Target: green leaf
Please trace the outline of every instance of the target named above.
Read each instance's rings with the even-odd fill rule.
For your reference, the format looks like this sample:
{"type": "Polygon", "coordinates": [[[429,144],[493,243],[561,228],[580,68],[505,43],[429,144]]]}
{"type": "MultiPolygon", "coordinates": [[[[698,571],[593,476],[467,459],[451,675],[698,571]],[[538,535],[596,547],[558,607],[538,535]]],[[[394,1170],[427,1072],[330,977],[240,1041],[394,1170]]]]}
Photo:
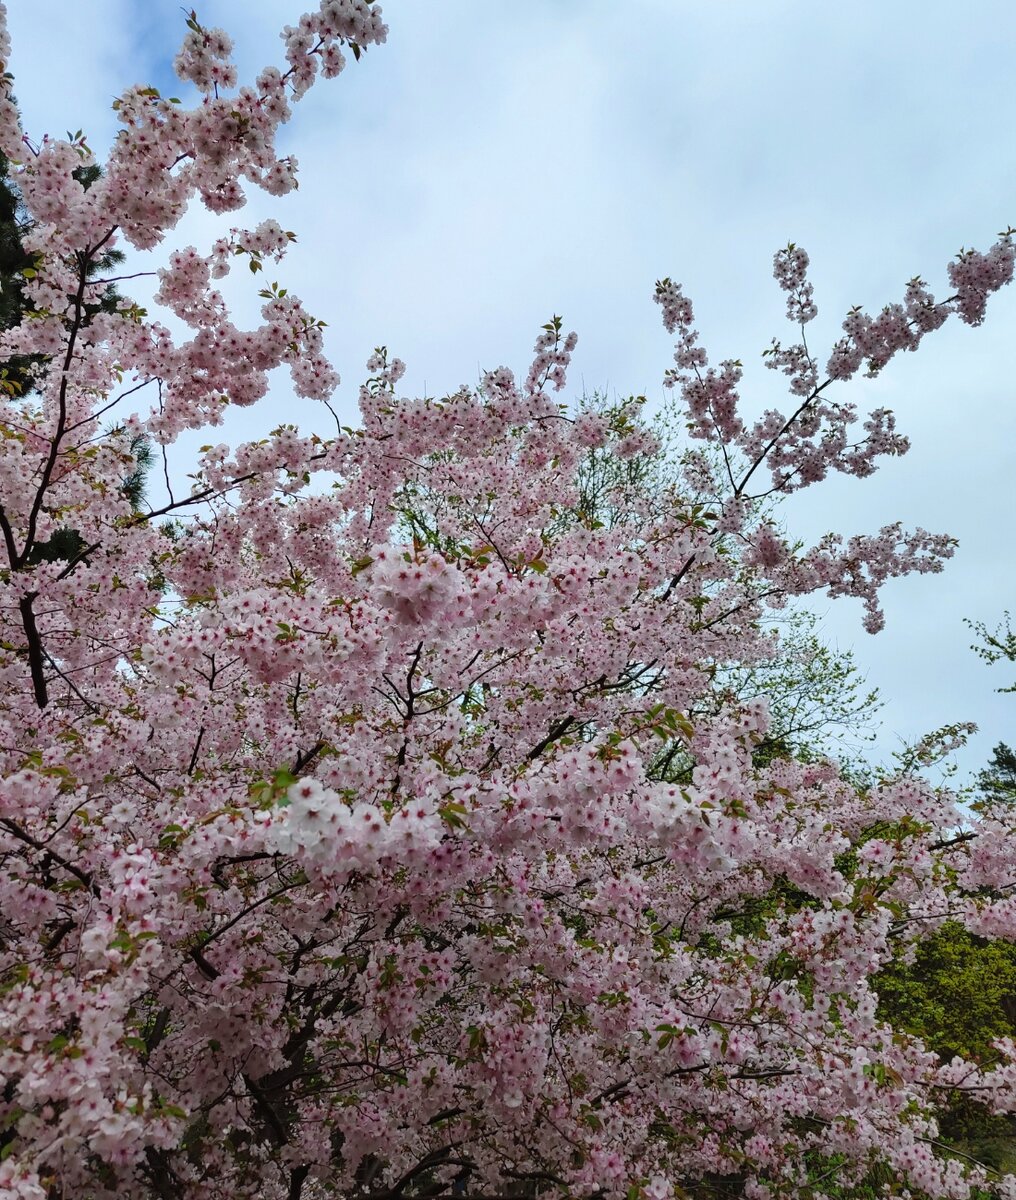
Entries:
{"type": "Polygon", "coordinates": [[[439,807],[438,812],[444,822],[452,828],[463,828],[467,825],[464,818],[468,813],[467,807],[455,802],[447,802],[439,807]]]}

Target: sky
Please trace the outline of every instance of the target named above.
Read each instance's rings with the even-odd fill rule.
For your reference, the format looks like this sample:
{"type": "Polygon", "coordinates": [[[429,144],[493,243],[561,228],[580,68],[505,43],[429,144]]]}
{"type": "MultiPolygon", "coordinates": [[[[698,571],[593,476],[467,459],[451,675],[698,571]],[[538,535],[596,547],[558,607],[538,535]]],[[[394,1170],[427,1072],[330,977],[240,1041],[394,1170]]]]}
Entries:
{"type": "MultiPolygon", "coordinates": [[[[771,273],[772,253],[791,240],[808,249],[819,314],[808,335],[813,349],[833,344],[846,311],[857,303],[875,313],[919,273],[940,297],[947,295],[946,265],[961,247],[987,248],[1016,218],[1016,81],[1010,69],[1016,38],[1016,7],[1008,1],[860,0],[848,5],[776,0],[385,0],[390,40],[305,96],[279,143],[300,161],[300,191],[279,201],[254,192],[246,212],[219,218],[191,212],[166,245],[208,248],[229,225],[274,217],[299,239],[274,275],[328,324],[325,347],[344,380],[335,402],[344,422],[355,423],[356,388],[371,349],[382,342],[407,362],[406,395],[441,395],[501,364],[524,373],[539,326],[556,312],[580,335],[565,396],[645,394],[656,407],[673,348],[652,299],[654,280],[666,274],[684,284],[712,361],[742,359],[744,408],[751,414],[784,401],[780,380],[762,367],[761,350],[793,334],[771,273]]],[[[1016,666],[988,668],[974,655],[965,618],[994,626],[1016,601],[1016,381],[1016,286],[994,297],[984,326],[974,330],[953,320],[873,381],[854,380],[839,393],[862,407],[891,406],[913,449],[865,481],[836,477],[793,498],[780,513],[790,533],[810,544],[827,531],[872,532],[894,520],[958,537],[961,547],[942,575],[911,576],[883,590],[888,627],[874,638],[862,632],[859,602],[811,599],[827,640],[853,657],[886,702],[872,757],[881,758],[943,723],[974,720],[981,730],[957,757],[959,784],[986,762],[998,741],[1016,742],[1016,697],[993,690],[1016,681],[1016,666]]],[[[186,99],[170,70],[186,16],[175,0],[7,0],[16,94],[32,137],[83,128],[100,158],[116,133],[112,101],[125,85],[144,81],[186,99]]],[[[277,31],[303,11],[298,0],[205,0],[197,17],[232,33],[242,82],[282,56],[277,31]]],[[[282,382],[264,402],[230,419],[216,441],[258,437],[283,420],[322,430],[332,418],[293,396],[282,382]]],[[[258,301],[248,276],[226,290],[240,320],[256,325],[258,301]]],[[[176,447],[180,477],[203,434],[176,447]]]]}

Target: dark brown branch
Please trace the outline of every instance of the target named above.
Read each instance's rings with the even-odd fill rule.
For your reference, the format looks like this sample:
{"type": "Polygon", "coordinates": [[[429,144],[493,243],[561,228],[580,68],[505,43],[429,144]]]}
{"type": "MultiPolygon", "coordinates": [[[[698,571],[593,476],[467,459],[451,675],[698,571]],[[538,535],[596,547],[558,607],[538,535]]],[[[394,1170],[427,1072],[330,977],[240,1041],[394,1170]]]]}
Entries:
{"type": "Polygon", "coordinates": [[[292,1169],[290,1177],[290,1184],[287,1200],[300,1200],[302,1193],[304,1183],[308,1177],[310,1172],[310,1167],[306,1165],[302,1165],[292,1169]]]}
{"type": "Polygon", "coordinates": [[[101,890],[94,882],[91,874],[78,867],[49,846],[33,837],[13,821],[8,818],[0,818],[0,824],[19,840],[44,854],[81,882],[98,898],[101,894],[101,890]]]}
{"type": "Polygon", "coordinates": [[[662,600],[666,601],[694,563],[696,559],[696,555],[692,554],[677,573],[670,581],[662,596],[662,600]]]}
{"type": "Polygon", "coordinates": [[[49,702],[48,688],[44,668],[44,652],[34,613],[33,606],[37,593],[31,592],[21,599],[19,606],[26,639],[27,651],[34,695],[37,706],[41,709],[45,709],[49,702]]]}
{"type": "Polygon", "coordinates": [[[288,1140],[289,1134],[285,1123],[266,1093],[249,1074],[245,1073],[243,1077],[255,1103],[255,1107],[268,1126],[274,1140],[278,1146],[284,1146],[288,1140]]]}
{"type": "Polygon", "coordinates": [[[734,496],[738,497],[742,495],[750,479],[759,466],[764,462],[770,452],[796,421],[812,404],[825,389],[834,381],[830,378],[814,389],[775,435],[770,440],[755,460],[735,490],[734,496]]]}
{"type": "Polygon", "coordinates": [[[251,913],[264,904],[268,903],[291,890],[298,885],[294,883],[285,883],[262,897],[245,908],[216,929],[205,934],[200,945],[196,950],[190,953],[193,958],[195,953],[199,953],[212,942],[237,924],[251,913]]]}
{"type": "Polygon", "coordinates": [[[102,542],[96,542],[87,546],[71,559],[66,566],[60,572],[57,576],[57,580],[62,580],[70,575],[76,568],[80,562],[87,560],[88,556],[101,546],[102,542]]]}
{"type": "Polygon", "coordinates": [[[562,736],[576,723],[574,717],[569,715],[552,724],[546,736],[526,754],[527,760],[532,761],[538,758],[540,754],[562,736]]]}
{"type": "Polygon", "coordinates": [[[74,694],[85,706],[90,712],[95,713],[99,712],[98,707],[87,698],[83,694],[69,677],[59,666],[49,653],[43,649],[43,654],[46,660],[74,694]]]}
{"type": "Polygon", "coordinates": [[[145,1037],[144,1061],[146,1061],[164,1038],[168,1028],[170,1012],[169,1008],[165,1007],[159,1011],[152,1029],[145,1037]]]}
{"type": "Polygon", "coordinates": [[[295,761],[291,769],[292,774],[297,775],[307,767],[321,752],[325,748],[326,744],[323,740],[318,740],[312,747],[305,751],[299,752],[295,761]]]}
{"type": "Polygon", "coordinates": [[[209,981],[213,981],[219,977],[221,973],[205,958],[200,947],[193,947],[189,952],[189,956],[198,968],[201,974],[209,981]]]}
{"type": "Polygon", "coordinates": [[[9,561],[12,568],[16,567],[18,559],[18,555],[12,527],[4,509],[0,504],[0,529],[2,531],[9,561]]]}
{"type": "Polygon", "coordinates": [[[150,1181],[156,1195],[162,1200],[175,1200],[180,1194],[180,1180],[169,1165],[169,1155],[164,1149],[148,1146],[145,1151],[145,1164],[144,1171],[150,1181]]]}
{"type": "Polygon", "coordinates": [[[268,860],[276,857],[270,852],[256,852],[248,854],[229,856],[221,856],[214,861],[211,870],[212,877],[220,887],[226,887],[226,881],[223,872],[227,867],[243,863],[268,860]]]}
{"type": "Polygon", "coordinates": [[[946,839],[942,839],[929,845],[929,850],[940,850],[949,848],[956,845],[968,842],[976,838],[977,834],[972,831],[967,831],[946,839]]]}
{"type": "Polygon", "coordinates": [[[203,737],[205,733],[205,727],[202,725],[199,729],[187,771],[188,776],[192,774],[195,768],[197,761],[203,737]]]}
{"type": "Polygon", "coordinates": [[[43,947],[44,953],[49,954],[56,950],[65,937],[75,928],[76,922],[70,919],[66,919],[60,923],[46,942],[43,947]]]}
{"type": "Polygon", "coordinates": [[[40,481],[28,518],[25,543],[17,565],[23,565],[27,560],[35,541],[37,524],[59,455],[62,441],[66,431],[68,374],[73,361],[77,337],[84,323],[85,316],[84,297],[89,263],[95,249],[81,252],[78,257],[79,282],[77,291],[73,299],[74,313],[62,366],[58,396],[59,408],[57,423],[40,481]]]}

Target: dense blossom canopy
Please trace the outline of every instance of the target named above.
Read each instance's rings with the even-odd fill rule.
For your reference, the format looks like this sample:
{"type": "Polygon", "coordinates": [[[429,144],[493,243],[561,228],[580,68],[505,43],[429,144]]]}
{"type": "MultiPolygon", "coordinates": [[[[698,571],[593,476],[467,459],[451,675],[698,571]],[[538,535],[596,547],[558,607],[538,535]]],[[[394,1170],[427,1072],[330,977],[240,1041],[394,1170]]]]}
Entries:
{"type": "MultiPolygon", "coordinates": [[[[988,1175],[939,1146],[935,1109],[959,1089],[999,1112],[1016,1110],[1016,1046],[1000,1041],[993,1061],[944,1061],[881,1019],[871,978],[949,918],[990,939],[1016,937],[1012,813],[997,808],[966,830],[950,798],[907,776],[859,791],[830,762],[752,761],[768,723],[765,704],[729,702],[718,716],[689,720],[721,664],[749,662],[766,650],[765,610],[814,592],[860,597],[877,631],[879,585],[909,571],[938,571],[952,540],[895,525],[802,549],[771,524],[760,500],[819,482],[830,470],[863,475],[907,446],[887,410],[861,415],[837,390],[862,368],[875,373],[954,314],[973,325],[1014,270],[1011,236],[950,266],[953,295],[938,303],[919,279],[877,316],[851,311],[823,372],[804,342],[772,345],[766,361],[789,378],[792,407],[750,419],[740,409],[738,362],[709,366],[682,288],[664,279],[655,294],[678,348],[666,381],[680,390],[693,443],[665,492],[620,483],[599,515],[581,505],[576,473],[591,450],[629,461],[656,450],[635,402],[576,417],[557,401],[575,342],[556,317],[543,328],[524,382],[503,367],[441,401],[400,395],[401,362],[379,349],[360,393],[361,425],[324,438],[283,425],[248,445],[204,447],[191,493],[139,512],[124,489],[142,434],[160,453],[185,430],[217,425],[226,406],[263,401],[271,369],[286,364],[299,394],[326,400],[339,381],[323,355],[321,325],[285,287],[265,287],[260,327],[237,329],[215,284],[235,265],[281,259],[291,238],[275,221],[226,232],[207,252],[157,250],[195,195],[216,214],[240,208],[247,185],[281,196],[294,186],[295,164],[275,156],[275,133],[306,89],[386,38],[379,8],[367,0],[329,0],[284,31],[285,64],[238,88],[227,35],[191,19],[175,70],[201,94],[193,109],[136,86],[116,101],[122,130],[91,187],[74,173],[92,161],[84,142],[26,140],[11,97],[0,100],[0,141],[30,214],[25,320],[1,337],[3,355],[35,362],[33,388],[0,396],[0,1194],[24,1199],[535,1195],[668,1198],[706,1184],[757,1200],[844,1188],[886,1165],[908,1193],[964,1200],[988,1175]],[[152,253],[176,334],[127,299],[105,312],[88,301],[110,283],[90,268],[119,242],[152,253]],[[78,532],[78,551],[50,562],[32,551],[63,528],[78,532]]],[[[791,245],[774,262],[795,328],[816,316],[804,251],[791,245]]],[[[995,1194],[1016,1197],[1016,1178],[990,1179],[995,1194]]]]}

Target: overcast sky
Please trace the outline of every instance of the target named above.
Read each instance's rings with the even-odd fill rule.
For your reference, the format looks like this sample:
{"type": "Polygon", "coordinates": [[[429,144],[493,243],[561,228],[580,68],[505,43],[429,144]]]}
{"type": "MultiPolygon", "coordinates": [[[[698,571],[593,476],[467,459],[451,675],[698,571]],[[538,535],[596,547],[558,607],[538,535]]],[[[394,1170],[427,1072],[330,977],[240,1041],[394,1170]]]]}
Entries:
{"type": "MultiPolygon", "coordinates": [[[[555,312],[580,334],[568,392],[642,393],[658,404],[672,348],[650,296],[662,274],[684,281],[712,360],[741,357],[749,412],[781,402],[780,384],[759,358],[772,337],[791,334],[771,272],[772,253],[791,239],[809,250],[820,315],[809,338],[813,348],[832,345],[848,307],[894,302],[916,273],[945,297],[947,262],[963,245],[986,249],[1016,217],[1016,83],[1011,72],[1016,8],[1009,0],[857,0],[849,6],[784,0],[386,0],[389,42],[308,93],[281,141],[300,161],[301,191],[281,201],[255,194],[244,214],[189,216],[172,240],[207,250],[222,228],[273,216],[300,238],[276,276],[329,324],[326,346],[344,381],[338,399],[345,421],[355,420],[356,387],[371,347],[383,342],[407,362],[406,393],[439,395],[499,364],[525,371],[538,327],[555,312]]],[[[1016,743],[1016,698],[992,690],[1016,680],[1016,669],[987,668],[972,654],[964,616],[994,624],[1015,601],[1016,287],[994,298],[985,327],[973,330],[952,321],[875,381],[847,384],[854,402],[893,407],[913,449],[865,482],[840,478],[808,490],[783,510],[789,530],[810,542],[826,531],[870,532],[895,519],[957,536],[961,547],[943,575],[910,577],[885,589],[888,628],[875,638],[862,633],[859,603],[815,600],[828,639],[854,656],[887,701],[877,755],[948,721],[975,720],[982,729],[959,759],[962,779],[984,763],[998,740],[1016,743]]],[[[7,0],[16,94],[32,137],[84,128],[100,157],[116,130],[110,103],[126,83],[147,82],[184,97],[168,66],[185,29],[176,0],[7,0]]],[[[235,36],[241,81],[282,56],[277,30],[302,11],[298,0],[205,0],[197,16],[235,36]]],[[[225,430],[226,441],[254,437],[285,419],[324,429],[322,414],[280,389],[225,430]]],[[[240,318],[256,324],[257,302],[249,277],[229,293],[240,318]]]]}

